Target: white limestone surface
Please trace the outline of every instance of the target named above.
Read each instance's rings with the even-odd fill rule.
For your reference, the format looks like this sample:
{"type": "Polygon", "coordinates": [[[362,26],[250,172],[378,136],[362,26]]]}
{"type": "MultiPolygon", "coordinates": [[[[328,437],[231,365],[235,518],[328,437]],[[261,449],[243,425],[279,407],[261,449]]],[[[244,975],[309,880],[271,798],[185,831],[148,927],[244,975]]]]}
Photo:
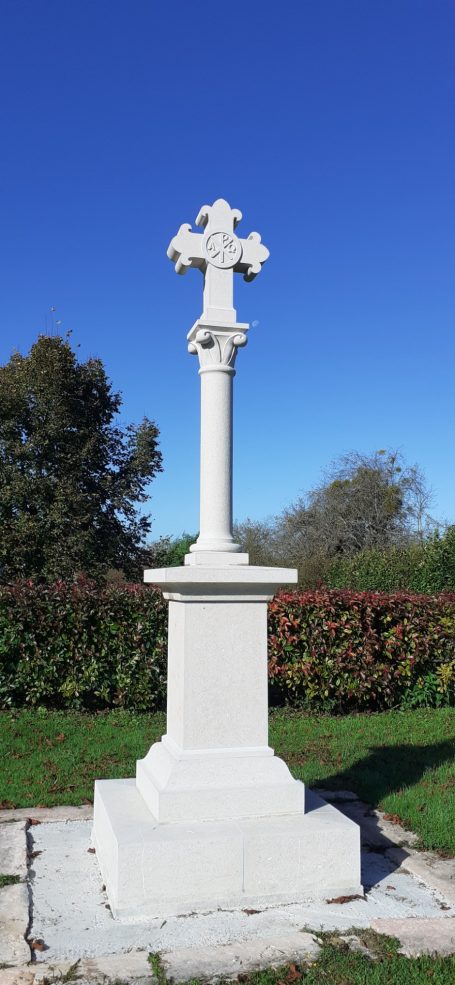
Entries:
{"type": "MultiPolygon", "coordinates": [[[[302,806],[300,812],[270,816],[242,817],[213,821],[196,821],[162,824],[148,810],[133,779],[96,781],[93,838],[113,915],[120,918],[141,918],[147,916],[179,914],[224,908],[269,906],[278,903],[290,903],[307,898],[315,899],[363,893],[360,881],[360,829],[356,824],[312,793],[308,795],[305,813],[302,806]]],[[[293,780],[296,790],[301,784],[293,780]]]]}
{"type": "MultiPolygon", "coordinates": [[[[365,927],[380,919],[431,918],[443,922],[455,918],[455,907],[440,894],[431,890],[377,851],[364,853],[362,859],[364,885],[370,886],[365,899],[352,900],[343,904],[322,902],[264,908],[259,913],[241,910],[220,910],[181,917],[176,916],[133,923],[112,919],[95,854],[90,852],[91,823],[87,821],[43,823],[33,828],[34,848],[42,853],[33,860],[32,890],[33,894],[33,924],[30,936],[45,939],[46,950],[35,953],[38,963],[122,953],[129,951],[172,952],[179,948],[209,948],[240,942],[272,940],[309,928],[316,930],[347,930],[354,926],[365,927]]],[[[441,934],[447,925],[440,923],[441,934]]]]}
{"type": "MultiPolygon", "coordinates": [[[[303,786],[295,781],[284,762],[275,757],[268,744],[267,652],[267,601],[279,585],[296,578],[295,570],[244,565],[210,568],[195,564],[170,569],[146,571],[144,580],[163,585],[169,605],[167,731],[161,742],[154,744],[145,758],[137,763],[137,786],[147,807],[157,820],[164,823],[173,822],[220,820],[303,812],[303,786]]],[[[95,829],[98,842],[102,836],[98,828],[97,807],[95,803],[95,829]]]]}
{"type": "Polygon", "coordinates": [[[259,273],[269,254],[258,233],[253,232],[245,239],[239,239],[234,231],[243,215],[221,198],[210,205],[202,205],[195,223],[204,229],[203,233],[192,232],[190,224],[184,223],[171,241],[167,253],[180,275],[192,267],[202,271],[204,278],[203,313],[188,334],[188,351],[199,357],[201,382],[200,530],[197,542],[189,548],[193,552],[240,552],[240,546],[234,542],[232,527],[232,404],[233,400],[232,387],[237,351],[247,343],[248,324],[237,322],[233,298],[234,273],[242,273],[249,282],[259,273]]]}

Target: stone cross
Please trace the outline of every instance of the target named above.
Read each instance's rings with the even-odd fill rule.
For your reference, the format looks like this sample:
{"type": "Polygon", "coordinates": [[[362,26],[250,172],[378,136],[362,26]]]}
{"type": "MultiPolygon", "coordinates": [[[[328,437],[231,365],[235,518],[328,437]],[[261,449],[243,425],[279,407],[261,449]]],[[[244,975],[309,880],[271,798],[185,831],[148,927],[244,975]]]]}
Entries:
{"type": "Polygon", "coordinates": [[[225,200],[217,199],[212,206],[203,205],[196,219],[196,225],[204,228],[204,234],[192,232],[190,224],[182,223],[176,236],[172,239],[167,251],[168,257],[174,262],[177,273],[184,274],[191,267],[200,268],[204,274],[204,306],[202,320],[228,323],[236,321],[236,313],[233,304],[233,272],[243,272],[245,281],[251,281],[260,272],[262,265],[268,258],[270,252],[261,242],[261,236],[254,231],[245,239],[239,239],[234,232],[242,217],[240,210],[231,208],[225,200]]]}
{"type": "Polygon", "coordinates": [[[247,563],[246,555],[241,554],[239,545],[234,542],[232,528],[232,381],[237,350],[246,344],[249,325],[236,322],[236,313],[233,303],[233,273],[243,273],[245,281],[251,281],[260,271],[269,254],[258,233],[253,232],[245,239],[238,238],[234,231],[243,215],[222,199],[217,199],[212,206],[203,205],[196,219],[196,225],[203,227],[204,233],[193,233],[189,224],[182,224],[168,247],[167,255],[175,264],[176,272],[183,275],[191,266],[200,269],[204,275],[203,312],[188,334],[188,352],[199,355],[201,383],[200,534],[185,562],[190,564],[247,563]]]}
{"type": "Polygon", "coordinates": [[[169,604],[167,714],[167,731],[136,764],[136,779],[100,780],[95,783],[93,841],[113,916],[133,920],[201,912],[254,908],[364,895],[360,880],[360,830],[355,823],[311,794],[305,811],[305,789],[268,744],[267,652],[267,604],[280,586],[298,582],[296,569],[251,565],[232,537],[232,385],[237,348],[245,344],[248,325],[237,323],[232,299],[233,273],[239,271],[251,280],[269,255],[256,233],[242,241],[233,233],[241,214],[220,200],[202,209],[197,221],[206,231],[200,236],[183,225],[167,251],[181,273],[193,265],[205,275],[204,312],[188,334],[190,352],[199,355],[201,383],[201,534],[182,565],[144,571],[144,581],[160,588],[169,604]]]}

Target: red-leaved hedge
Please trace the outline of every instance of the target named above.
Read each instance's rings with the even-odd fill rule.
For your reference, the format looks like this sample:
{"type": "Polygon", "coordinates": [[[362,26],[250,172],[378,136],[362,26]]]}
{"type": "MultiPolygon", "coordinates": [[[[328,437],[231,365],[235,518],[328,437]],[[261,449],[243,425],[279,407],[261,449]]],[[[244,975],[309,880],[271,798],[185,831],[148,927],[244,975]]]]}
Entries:
{"type": "MultiPolygon", "coordinates": [[[[435,705],[453,703],[455,674],[455,595],[426,596],[342,591],[281,592],[269,605],[269,673],[272,701],[328,711],[378,710],[396,706],[435,705]]],[[[101,589],[89,584],[38,586],[27,584],[0,587],[0,707],[36,706],[99,709],[118,706],[143,711],[165,707],[167,607],[159,591],[145,586],[114,586],[101,589]]]]}
{"type": "Polygon", "coordinates": [[[447,704],[453,702],[455,677],[455,594],[429,596],[400,593],[388,594],[342,590],[280,593],[269,606],[269,675],[275,695],[306,707],[341,712],[407,706],[447,704]]]}

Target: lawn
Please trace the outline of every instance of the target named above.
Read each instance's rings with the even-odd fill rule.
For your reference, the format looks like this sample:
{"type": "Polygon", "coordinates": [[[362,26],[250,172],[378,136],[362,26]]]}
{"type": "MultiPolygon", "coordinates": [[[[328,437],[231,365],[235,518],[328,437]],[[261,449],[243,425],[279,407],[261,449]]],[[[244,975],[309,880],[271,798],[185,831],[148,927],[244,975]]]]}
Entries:
{"type": "MultiPolygon", "coordinates": [[[[317,716],[281,709],[272,712],[270,722],[270,741],[277,753],[287,761],[294,774],[314,787],[354,790],[363,799],[400,818],[404,824],[419,834],[422,847],[455,854],[455,713],[453,709],[424,710],[338,717],[317,716]]],[[[165,730],[164,714],[139,715],[118,711],[94,714],[37,710],[0,712],[0,755],[3,766],[0,782],[0,805],[26,807],[84,803],[92,800],[94,779],[134,775],[135,762],[165,730]]]]}

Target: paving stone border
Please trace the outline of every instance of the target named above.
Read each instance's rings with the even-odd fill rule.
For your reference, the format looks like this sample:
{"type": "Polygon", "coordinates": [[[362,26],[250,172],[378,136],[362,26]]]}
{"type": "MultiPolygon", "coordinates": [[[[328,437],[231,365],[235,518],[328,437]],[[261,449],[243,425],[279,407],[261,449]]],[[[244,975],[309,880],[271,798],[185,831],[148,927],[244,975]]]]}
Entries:
{"type": "Polygon", "coordinates": [[[70,805],[64,806],[48,807],[21,808],[17,809],[13,808],[0,810],[0,823],[18,821],[28,822],[32,819],[41,822],[84,820],[91,820],[93,817],[93,805],[85,805],[75,806],[70,805]]]}
{"type": "MultiPolygon", "coordinates": [[[[31,953],[27,942],[31,902],[27,880],[28,865],[31,860],[27,856],[27,832],[34,824],[92,819],[93,811],[91,805],[11,810],[0,810],[0,873],[13,877],[18,881],[0,889],[0,945],[1,985],[40,985],[46,978],[58,980],[75,963],[66,961],[30,963],[31,953]]],[[[319,945],[317,936],[304,929],[277,936],[208,947],[175,948],[160,955],[167,974],[178,982],[197,977],[209,980],[219,975],[233,977],[258,968],[291,961],[312,961],[317,959],[319,945]]],[[[361,826],[363,848],[381,853],[426,886],[455,905],[455,859],[442,859],[437,854],[416,850],[417,836],[362,802],[350,791],[317,791],[361,826]]],[[[371,929],[400,939],[402,953],[408,956],[436,953],[446,955],[455,953],[455,917],[440,918],[372,919],[371,929]]],[[[154,982],[145,950],[126,953],[81,960],[77,967],[79,985],[124,978],[139,985],[154,982]]],[[[357,950],[360,941],[350,934],[348,945],[357,950]]]]}
{"type": "Polygon", "coordinates": [[[22,965],[30,960],[31,954],[26,938],[30,919],[30,910],[29,889],[27,883],[27,833],[28,822],[23,819],[0,824],[0,874],[11,877],[17,881],[0,888],[0,964],[22,965]]]}

